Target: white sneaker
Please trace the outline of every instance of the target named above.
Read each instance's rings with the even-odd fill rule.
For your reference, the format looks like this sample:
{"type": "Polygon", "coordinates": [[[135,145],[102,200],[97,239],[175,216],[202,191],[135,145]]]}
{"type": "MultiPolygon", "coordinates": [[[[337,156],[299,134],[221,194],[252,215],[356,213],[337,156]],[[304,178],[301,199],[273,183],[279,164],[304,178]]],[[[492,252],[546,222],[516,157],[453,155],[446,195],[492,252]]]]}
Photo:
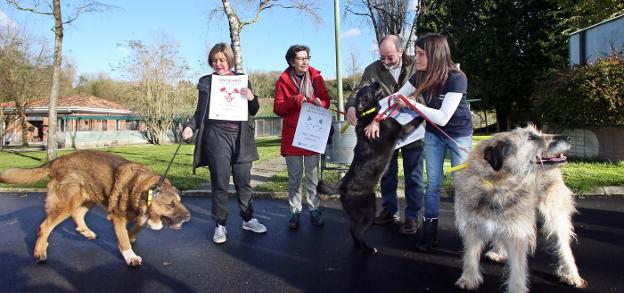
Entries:
{"type": "Polygon", "coordinates": [[[220,244],[225,242],[227,238],[227,231],[226,227],[221,225],[217,225],[217,226],[214,233],[213,240],[214,243],[220,244]]]}
{"type": "Polygon", "coordinates": [[[252,231],[256,233],[265,233],[268,229],[256,219],[252,218],[251,220],[247,221],[248,222],[243,221],[242,227],[245,231],[246,230],[252,231]]]}

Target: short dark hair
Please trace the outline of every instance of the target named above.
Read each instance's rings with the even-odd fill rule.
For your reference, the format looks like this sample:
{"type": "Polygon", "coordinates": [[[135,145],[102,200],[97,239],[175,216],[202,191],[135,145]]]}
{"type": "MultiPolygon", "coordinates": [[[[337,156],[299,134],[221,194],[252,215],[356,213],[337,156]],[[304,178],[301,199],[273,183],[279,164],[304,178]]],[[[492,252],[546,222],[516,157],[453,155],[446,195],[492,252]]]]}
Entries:
{"type": "Polygon", "coordinates": [[[288,65],[291,66],[294,61],[294,57],[295,59],[297,53],[301,51],[306,51],[309,56],[310,52],[310,48],[304,45],[293,45],[291,46],[290,46],[286,53],[285,58],[286,60],[288,65]]]}

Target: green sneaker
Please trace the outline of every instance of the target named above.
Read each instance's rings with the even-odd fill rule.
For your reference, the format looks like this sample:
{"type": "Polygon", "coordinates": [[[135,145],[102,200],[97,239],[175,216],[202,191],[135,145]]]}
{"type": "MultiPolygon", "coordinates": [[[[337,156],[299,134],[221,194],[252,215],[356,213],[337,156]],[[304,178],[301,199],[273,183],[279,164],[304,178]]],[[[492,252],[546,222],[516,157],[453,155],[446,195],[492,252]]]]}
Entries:
{"type": "Polygon", "coordinates": [[[298,211],[292,213],[288,223],[288,227],[292,230],[294,230],[298,229],[299,225],[300,212],[298,211]]]}
{"type": "Polygon", "coordinates": [[[310,212],[311,217],[311,221],[314,226],[320,227],[324,225],[324,223],[321,218],[321,211],[317,209],[310,212]]]}

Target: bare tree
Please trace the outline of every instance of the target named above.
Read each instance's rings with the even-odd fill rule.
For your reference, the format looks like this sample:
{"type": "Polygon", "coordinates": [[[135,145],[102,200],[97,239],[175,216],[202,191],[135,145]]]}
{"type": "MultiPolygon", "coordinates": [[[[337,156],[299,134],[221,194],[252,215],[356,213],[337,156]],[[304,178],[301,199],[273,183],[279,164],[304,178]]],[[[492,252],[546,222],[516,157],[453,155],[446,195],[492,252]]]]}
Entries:
{"type": "Polygon", "coordinates": [[[357,47],[353,46],[351,47],[350,56],[350,62],[347,68],[347,72],[350,76],[348,82],[351,89],[351,90],[355,90],[359,82],[360,68],[361,70],[360,65],[358,61],[360,58],[360,53],[357,47]]]}
{"type": "Polygon", "coordinates": [[[405,48],[408,48],[415,31],[413,27],[414,22],[408,20],[417,13],[417,10],[420,5],[420,0],[391,0],[348,0],[346,4],[345,13],[349,13],[361,17],[365,17],[374,29],[377,42],[378,44],[384,36],[389,34],[401,36],[405,41],[405,48]]]}
{"type": "MultiPolygon", "coordinates": [[[[62,56],[62,46],[64,30],[64,25],[71,23],[84,13],[95,12],[112,6],[105,5],[95,1],[87,0],[82,0],[76,5],[65,5],[70,12],[69,17],[63,18],[61,8],[61,0],[47,0],[43,1],[37,0],[22,1],[18,0],[4,0],[10,5],[19,10],[26,11],[52,18],[54,21],[53,31],[55,36],[53,69],[52,76],[52,85],[50,90],[49,103],[47,147],[48,157],[48,161],[57,157],[57,144],[56,140],[57,124],[57,105],[59,96],[62,56]],[[21,2],[29,2],[27,5],[21,2]]],[[[67,0],[62,3],[71,3],[71,1],[67,0]]]]}
{"type": "Polygon", "coordinates": [[[128,105],[136,113],[142,116],[143,120],[146,124],[146,129],[143,133],[148,141],[155,144],[167,143],[167,132],[172,128],[175,117],[190,116],[194,108],[194,102],[196,98],[196,87],[190,83],[183,80],[188,69],[186,62],[179,57],[178,46],[174,41],[163,35],[161,39],[151,46],[144,44],[140,41],[129,41],[128,45],[132,54],[122,60],[118,67],[120,71],[125,73],[132,84],[127,101],[128,105]]]}
{"type": "MultiPolygon", "coordinates": [[[[276,7],[286,9],[295,9],[311,17],[315,23],[320,23],[321,19],[316,12],[318,8],[316,7],[317,1],[311,0],[258,0],[251,17],[246,20],[241,20],[239,13],[232,5],[232,1],[228,0],[222,0],[222,8],[216,8],[212,10],[211,15],[222,13],[227,17],[229,26],[231,45],[235,55],[235,68],[237,72],[243,72],[243,62],[241,50],[240,34],[245,26],[255,23],[259,20],[261,13],[269,9],[276,7]]],[[[253,1],[248,0],[247,2],[250,7],[253,1]]]]}
{"type": "MultiPolygon", "coordinates": [[[[20,121],[22,132],[22,144],[28,144],[27,131],[26,111],[33,100],[44,97],[50,86],[48,72],[50,57],[46,42],[29,35],[16,27],[7,26],[0,29],[0,101],[12,102],[11,107],[2,107],[0,115],[0,123],[8,125],[14,121],[20,121]],[[10,109],[5,117],[4,112],[10,108],[10,109]]],[[[0,137],[4,136],[6,130],[1,125],[0,137]]]]}

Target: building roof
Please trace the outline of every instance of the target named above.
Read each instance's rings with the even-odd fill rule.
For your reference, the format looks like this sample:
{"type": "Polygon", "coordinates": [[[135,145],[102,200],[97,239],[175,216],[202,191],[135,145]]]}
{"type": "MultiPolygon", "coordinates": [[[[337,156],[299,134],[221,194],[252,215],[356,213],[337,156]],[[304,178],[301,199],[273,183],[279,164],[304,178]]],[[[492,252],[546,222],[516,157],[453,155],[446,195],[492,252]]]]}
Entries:
{"type": "MultiPolygon", "coordinates": [[[[125,106],[115,102],[93,96],[88,96],[73,95],[69,96],[60,97],[57,106],[57,111],[66,113],[71,112],[90,112],[113,113],[130,113],[130,110],[125,106]]],[[[47,112],[49,100],[48,98],[32,101],[29,108],[30,112],[39,112],[44,110],[47,112]]],[[[3,103],[0,103],[0,106],[11,108],[15,106],[15,102],[7,102],[3,103]]]]}

